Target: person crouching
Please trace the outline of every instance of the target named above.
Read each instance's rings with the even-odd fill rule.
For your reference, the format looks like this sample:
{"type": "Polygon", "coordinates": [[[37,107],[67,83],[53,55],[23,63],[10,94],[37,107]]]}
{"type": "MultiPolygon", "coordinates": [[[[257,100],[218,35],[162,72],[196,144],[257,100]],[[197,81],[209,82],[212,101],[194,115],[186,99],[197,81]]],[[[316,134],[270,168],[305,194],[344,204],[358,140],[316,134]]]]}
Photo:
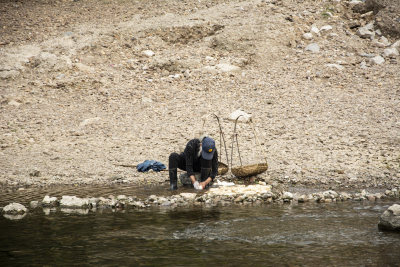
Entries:
{"type": "Polygon", "coordinates": [[[175,190],[178,188],[177,183],[177,170],[178,168],[187,172],[185,175],[181,175],[180,179],[183,185],[193,185],[195,189],[204,189],[210,185],[218,173],[218,153],[215,147],[215,141],[209,137],[205,137],[198,139],[196,138],[189,141],[181,154],[175,153],[171,153],[169,157],[169,169],[170,189],[175,190]],[[198,174],[196,179],[195,173],[200,173],[198,174]]]}

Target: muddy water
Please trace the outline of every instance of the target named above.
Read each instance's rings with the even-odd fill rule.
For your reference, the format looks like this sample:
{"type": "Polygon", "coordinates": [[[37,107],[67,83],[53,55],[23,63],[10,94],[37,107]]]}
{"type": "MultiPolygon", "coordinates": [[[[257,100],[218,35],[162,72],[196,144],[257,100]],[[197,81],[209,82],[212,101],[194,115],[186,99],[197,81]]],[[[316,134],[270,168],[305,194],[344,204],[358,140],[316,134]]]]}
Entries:
{"type": "Polygon", "coordinates": [[[300,204],[286,205],[278,204],[254,206],[203,207],[181,208],[172,210],[166,209],[131,210],[123,212],[99,211],[84,215],[65,213],[60,210],[45,216],[41,210],[27,215],[21,220],[14,221],[0,217],[0,261],[3,266],[16,265],[87,265],[134,266],[138,265],[155,266],[163,265],[184,266],[213,266],[218,265],[243,266],[398,266],[400,261],[400,234],[379,232],[377,226],[379,216],[392,202],[346,202],[325,204],[300,204]]]}

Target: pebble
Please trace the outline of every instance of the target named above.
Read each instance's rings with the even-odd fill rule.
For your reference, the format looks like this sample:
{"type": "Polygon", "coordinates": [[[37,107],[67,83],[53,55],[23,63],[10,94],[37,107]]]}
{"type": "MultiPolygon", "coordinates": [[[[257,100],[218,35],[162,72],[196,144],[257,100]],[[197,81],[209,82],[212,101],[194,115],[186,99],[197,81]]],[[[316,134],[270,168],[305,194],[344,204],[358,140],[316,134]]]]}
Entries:
{"type": "Polygon", "coordinates": [[[326,26],[322,26],[320,29],[321,32],[323,32],[326,31],[324,32],[329,31],[333,29],[333,27],[329,25],[324,25],[326,26]]]}
{"type": "Polygon", "coordinates": [[[217,63],[216,68],[223,72],[233,72],[240,71],[241,69],[240,67],[233,65],[225,63],[220,63],[222,64],[218,64],[217,63]]]}
{"type": "Polygon", "coordinates": [[[367,67],[367,65],[365,61],[362,61],[360,64],[360,68],[362,69],[366,69],[367,67]]]}
{"type": "Polygon", "coordinates": [[[371,64],[381,65],[382,64],[386,61],[385,60],[382,56],[376,56],[370,59],[370,61],[371,64]]]}
{"type": "Polygon", "coordinates": [[[342,65],[338,64],[326,64],[327,67],[331,68],[335,68],[339,70],[343,70],[344,68],[342,65]]]}
{"type": "Polygon", "coordinates": [[[141,53],[144,53],[142,54],[148,57],[151,57],[155,55],[155,53],[153,51],[149,50],[145,50],[141,53]]]}
{"type": "Polygon", "coordinates": [[[319,35],[319,30],[317,26],[316,25],[312,25],[310,31],[310,32],[315,34],[318,35],[319,35]]]}
{"type": "Polygon", "coordinates": [[[320,48],[318,44],[316,43],[312,43],[308,45],[305,49],[307,51],[309,51],[313,53],[318,53],[320,50],[320,48]]]}
{"type": "Polygon", "coordinates": [[[312,33],[308,32],[310,33],[305,33],[303,34],[303,38],[306,40],[312,40],[313,38],[313,37],[312,33]]]}

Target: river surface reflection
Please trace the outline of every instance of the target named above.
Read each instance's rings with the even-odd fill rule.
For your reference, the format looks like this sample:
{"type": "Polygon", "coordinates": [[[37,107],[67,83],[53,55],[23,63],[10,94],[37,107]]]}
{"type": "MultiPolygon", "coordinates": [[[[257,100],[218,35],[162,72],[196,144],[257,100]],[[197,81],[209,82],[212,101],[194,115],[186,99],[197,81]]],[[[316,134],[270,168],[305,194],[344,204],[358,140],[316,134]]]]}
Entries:
{"type": "Polygon", "coordinates": [[[105,210],[84,214],[58,209],[46,215],[42,210],[29,213],[21,220],[15,221],[0,217],[0,260],[2,266],[17,265],[97,265],[124,266],[128,265],[165,266],[204,266],[208,265],[253,266],[399,266],[400,258],[400,234],[380,232],[377,227],[378,217],[392,202],[346,202],[341,203],[318,204],[314,203],[288,205],[276,204],[256,206],[194,207],[189,208],[134,210],[119,211],[105,210]]]}

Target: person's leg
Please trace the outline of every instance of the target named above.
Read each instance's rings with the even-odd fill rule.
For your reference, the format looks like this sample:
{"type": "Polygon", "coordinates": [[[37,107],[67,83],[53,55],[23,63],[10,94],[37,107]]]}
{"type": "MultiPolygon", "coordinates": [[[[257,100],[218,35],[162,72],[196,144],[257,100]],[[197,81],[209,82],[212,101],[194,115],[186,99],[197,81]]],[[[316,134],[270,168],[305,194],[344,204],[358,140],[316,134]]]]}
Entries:
{"type": "Polygon", "coordinates": [[[177,185],[177,168],[180,167],[181,163],[180,155],[177,153],[171,153],[169,157],[169,167],[168,165],[169,170],[170,188],[171,190],[175,190],[178,188],[177,185]]]}
{"type": "MultiPolygon", "coordinates": [[[[210,160],[206,160],[202,159],[201,162],[201,179],[200,177],[201,182],[205,181],[209,176],[210,178],[212,167],[212,161],[210,160]]],[[[209,183],[208,187],[210,185],[209,183]]]]}

